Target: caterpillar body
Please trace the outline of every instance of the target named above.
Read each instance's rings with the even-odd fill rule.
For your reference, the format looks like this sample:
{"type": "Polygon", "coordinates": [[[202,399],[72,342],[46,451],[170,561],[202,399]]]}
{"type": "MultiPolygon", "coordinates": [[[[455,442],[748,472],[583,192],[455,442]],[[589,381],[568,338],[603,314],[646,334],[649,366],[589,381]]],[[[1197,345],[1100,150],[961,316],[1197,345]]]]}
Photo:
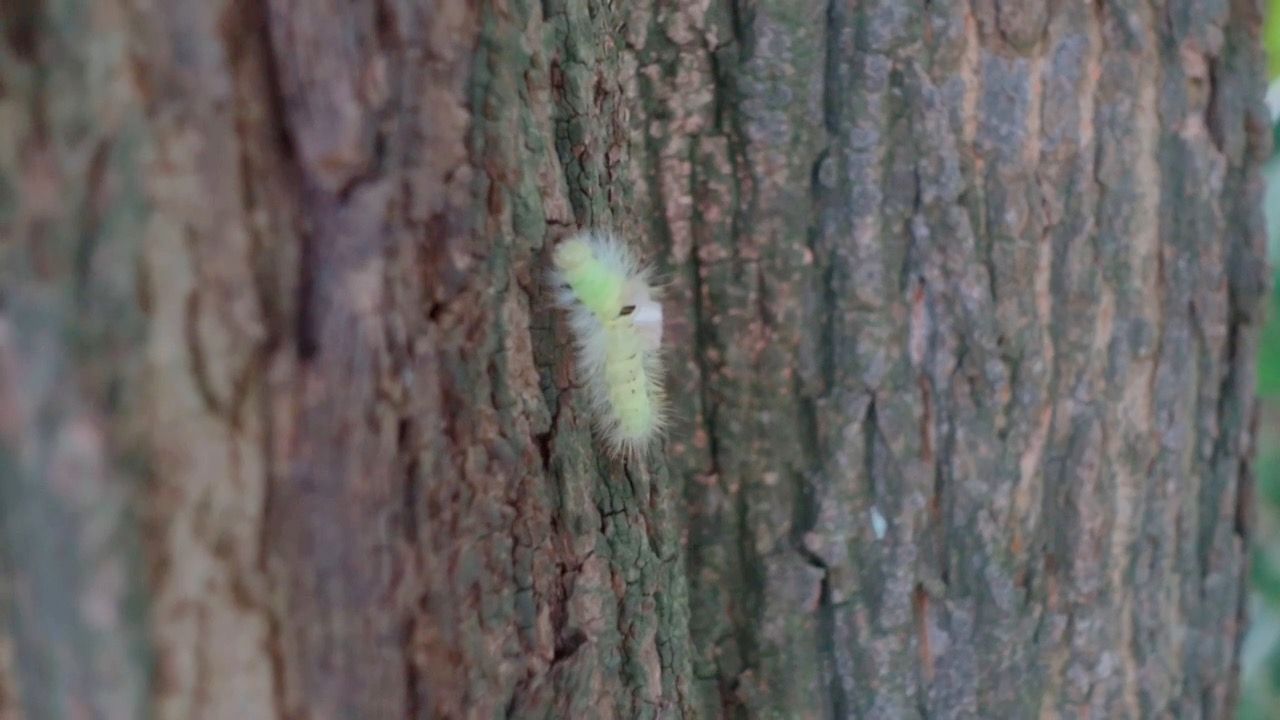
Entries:
{"type": "Polygon", "coordinates": [[[585,232],[562,243],[555,249],[553,281],[557,287],[556,302],[565,310],[574,338],[578,373],[589,396],[594,425],[603,442],[615,456],[636,456],[660,433],[665,421],[665,400],[661,379],[661,347],[663,312],[650,281],[650,274],[617,237],[605,232],[585,232]]]}

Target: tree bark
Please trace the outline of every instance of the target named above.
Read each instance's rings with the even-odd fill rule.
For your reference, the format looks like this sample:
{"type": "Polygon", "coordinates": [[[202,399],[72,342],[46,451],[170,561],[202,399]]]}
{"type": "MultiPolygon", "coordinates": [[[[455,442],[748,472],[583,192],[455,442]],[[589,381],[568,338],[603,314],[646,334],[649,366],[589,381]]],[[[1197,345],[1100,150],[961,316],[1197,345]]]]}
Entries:
{"type": "Polygon", "coordinates": [[[0,0],[0,231],[5,253],[0,311],[0,609],[0,717],[323,718],[799,717],[1229,717],[1234,703],[1244,592],[1255,416],[1253,355],[1266,280],[1259,166],[1270,145],[1256,0],[687,1],[307,2],[296,0],[0,0]],[[612,228],[652,260],[665,278],[667,363],[674,418],[663,442],[635,463],[610,460],[592,437],[585,398],[574,386],[569,334],[544,287],[550,247],[582,227],[612,228]]]}

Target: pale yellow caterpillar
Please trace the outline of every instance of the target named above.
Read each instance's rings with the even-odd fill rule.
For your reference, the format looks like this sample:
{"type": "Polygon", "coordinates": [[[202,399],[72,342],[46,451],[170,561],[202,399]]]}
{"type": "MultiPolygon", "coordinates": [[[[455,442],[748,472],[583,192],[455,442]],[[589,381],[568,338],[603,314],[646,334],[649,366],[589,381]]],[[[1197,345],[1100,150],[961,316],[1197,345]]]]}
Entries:
{"type": "Polygon", "coordinates": [[[574,336],[578,374],[589,398],[595,428],[609,450],[616,456],[637,456],[661,431],[665,418],[665,399],[662,387],[660,350],[664,312],[650,283],[649,269],[640,266],[624,243],[610,233],[586,232],[561,243],[555,250],[553,280],[557,290],[557,303],[565,310],[574,336]]]}

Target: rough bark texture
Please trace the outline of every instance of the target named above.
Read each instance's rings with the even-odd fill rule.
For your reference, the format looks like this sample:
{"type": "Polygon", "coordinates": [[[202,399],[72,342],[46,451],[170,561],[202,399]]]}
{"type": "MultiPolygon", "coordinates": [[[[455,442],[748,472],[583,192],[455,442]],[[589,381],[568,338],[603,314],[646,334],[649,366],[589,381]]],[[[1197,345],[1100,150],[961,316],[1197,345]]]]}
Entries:
{"type": "Polygon", "coordinates": [[[0,588],[0,717],[320,718],[513,717],[1226,717],[1233,703],[1243,592],[1254,412],[1252,359],[1265,280],[1258,166],[1269,145],[1255,0],[616,1],[3,0],[0,52],[0,228],[4,285],[0,323],[0,493],[5,570],[0,588]],[[580,227],[611,227],[644,250],[667,279],[668,359],[676,419],[663,445],[629,466],[602,457],[572,379],[568,335],[543,289],[549,246],[580,227]]]}
{"type": "Polygon", "coordinates": [[[27,718],[136,717],[145,709],[150,692],[136,504],[146,472],[145,431],[138,380],[146,326],[135,283],[135,257],[146,212],[137,157],[143,138],[141,109],[131,102],[127,78],[124,19],[118,3],[73,1],[43,4],[5,0],[0,5],[0,564],[0,606],[7,619],[0,634],[0,717],[20,717],[19,698],[27,718]]]}

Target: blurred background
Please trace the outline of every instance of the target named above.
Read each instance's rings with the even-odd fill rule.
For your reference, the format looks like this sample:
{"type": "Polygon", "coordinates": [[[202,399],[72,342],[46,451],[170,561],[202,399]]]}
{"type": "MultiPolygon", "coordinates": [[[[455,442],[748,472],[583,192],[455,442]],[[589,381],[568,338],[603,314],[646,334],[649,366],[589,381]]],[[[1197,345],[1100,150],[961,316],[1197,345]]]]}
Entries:
{"type": "MultiPolygon", "coordinates": [[[[1280,155],[1274,150],[1266,168],[1267,191],[1265,207],[1273,284],[1266,325],[1259,346],[1259,391],[1262,396],[1262,416],[1260,424],[1257,498],[1252,575],[1253,591],[1250,612],[1252,624],[1243,649],[1242,666],[1243,687],[1240,718],[1249,720],[1280,718],[1280,274],[1275,270],[1280,264],[1280,155]]],[[[1268,10],[1265,31],[1271,81],[1267,99],[1272,114],[1274,145],[1280,149],[1280,69],[1280,0],[1267,0],[1268,10]]]]}

